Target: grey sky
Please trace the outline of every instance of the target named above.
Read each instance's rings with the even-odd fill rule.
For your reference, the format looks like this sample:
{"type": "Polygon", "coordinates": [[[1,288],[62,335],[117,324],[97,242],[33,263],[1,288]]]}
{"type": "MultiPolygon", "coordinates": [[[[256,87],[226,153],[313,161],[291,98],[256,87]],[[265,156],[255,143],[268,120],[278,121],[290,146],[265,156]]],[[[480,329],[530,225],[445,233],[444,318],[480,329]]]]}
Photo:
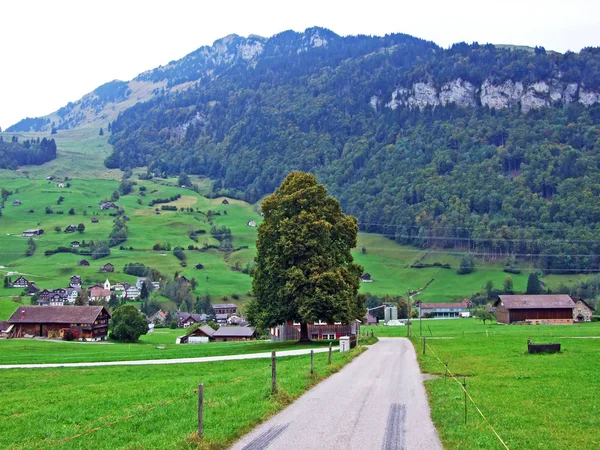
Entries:
{"type": "Polygon", "coordinates": [[[263,0],[198,1],[62,0],[8,0],[1,5],[0,46],[3,67],[0,73],[0,127],[5,128],[23,118],[45,115],[91,91],[98,86],[113,79],[129,80],[141,72],[179,58],[203,45],[210,45],[217,39],[232,33],[241,35],[256,34],[267,37],[288,29],[300,31],[313,26],[325,27],[341,35],[356,34],[383,35],[387,33],[400,32],[431,40],[444,47],[460,41],[499,44],[540,45],[556,51],[577,51],[586,46],[600,46],[600,2],[593,0],[517,0],[490,1],[460,0],[384,1],[380,0],[344,1],[304,0],[295,2],[263,0]]]}

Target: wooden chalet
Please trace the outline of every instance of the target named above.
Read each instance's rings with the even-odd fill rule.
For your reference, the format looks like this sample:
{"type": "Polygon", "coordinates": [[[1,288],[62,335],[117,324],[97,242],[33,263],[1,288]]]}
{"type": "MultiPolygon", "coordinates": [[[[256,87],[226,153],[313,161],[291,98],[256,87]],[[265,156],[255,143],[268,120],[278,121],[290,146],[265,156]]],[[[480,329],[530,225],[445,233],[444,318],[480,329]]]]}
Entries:
{"type": "Polygon", "coordinates": [[[88,260],[84,259],[83,259],[77,263],[79,264],[77,265],[82,266],[89,266],[90,264],[88,260]]]}
{"type": "Polygon", "coordinates": [[[23,203],[21,201],[17,199],[18,200],[14,200],[12,204],[14,206],[19,206],[23,203]]]}
{"type": "Polygon", "coordinates": [[[105,273],[110,272],[114,272],[114,265],[113,265],[110,263],[106,263],[106,264],[100,267],[100,272],[105,273]]]}
{"type": "Polygon", "coordinates": [[[493,304],[496,308],[497,322],[507,324],[515,323],[548,324],[572,324],[573,322],[575,303],[569,295],[559,294],[561,295],[500,295],[498,300],[493,304]]]}
{"type": "Polygon", "coordinates": [[[64,230],[64,233],[72,233],[77,231],[77,226],[73,224],[69,224],[64,230]]]}
{"type": "Polygon", "coordinates": [[[21,276],[15,280],[12,284],[12,287],[15,288],[24,288],[28,287],[29,283],[29,282],[25,277],[21,276]]]}
{"type": "Polygon", "coordinates": [[[91,220],[92,223],[98,223],[99,221],[99,219],[95,217],[92,217],[91,220]]]}
{"type": "Polygon", "coordinates": [[[361,275],[360,280],[362,282],[371,282],[373,281],[370,274],[366,272],[361,275]]]}
{"type": "Polygon", "coordinates": [[[62,338],[67,331],[73,332],[78,339],[105,340],[107,336],[110,314],[103,306],[48,306],[44,307],[36,306],[19,306],[8,320],[12,328],[9,334],[9,338],[18,338],[26,335],[53,338],[62,338]]]}
{"type": "Polygon", "coordinates": [[[215,341],[214,335],[216,332],[213,328],[208,325],[204,325],[199,327],[188,335],[179,338],[179,343],[192,343],[190,344],[199,343],[206,343],[215,341]]]}

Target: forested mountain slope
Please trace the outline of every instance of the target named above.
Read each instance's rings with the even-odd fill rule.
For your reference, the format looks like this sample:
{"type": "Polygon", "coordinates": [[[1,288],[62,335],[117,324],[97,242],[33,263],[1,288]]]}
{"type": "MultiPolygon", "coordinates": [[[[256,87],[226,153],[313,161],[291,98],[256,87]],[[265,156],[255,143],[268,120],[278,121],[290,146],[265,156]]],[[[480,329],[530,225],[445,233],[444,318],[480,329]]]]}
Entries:
{"type": "Polygon", "coordinates": [[[535,257],[546,271],[600,270],[600,230],[596,228],[600,212],[595,200],[600,190],[600,48],[587,48],[578,53],[560,53],[461,43],[444,50],[433,43],[402,34],[379,37],[360,36],[340,37],[328,30],[313,28],[301,33],[289,31],[269,38],[228,36],[181,59],[140,75],[131,82],[155,87],[149,101],[124,109],[112,124],[113,154],[106,159],[107,168],[147,166],[152,174],[201,174],[216,179],[215,194],[229,194],[254,202],[273,190],[291,169],[313,171],[341,201],[346,212],[356,215],[363,230],[382,233],[400,242],[426,246],[454,247],[495,256],[535,257]]]}

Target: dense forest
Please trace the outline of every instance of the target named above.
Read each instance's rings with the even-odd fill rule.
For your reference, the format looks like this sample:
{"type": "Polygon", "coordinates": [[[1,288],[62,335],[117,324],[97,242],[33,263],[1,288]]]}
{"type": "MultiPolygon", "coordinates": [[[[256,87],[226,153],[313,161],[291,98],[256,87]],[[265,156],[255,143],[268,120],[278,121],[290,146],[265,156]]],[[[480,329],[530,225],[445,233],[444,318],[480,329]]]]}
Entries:
{"type": "Polygon", "coordinates": [[[9,142],[4,140],[4,136],[0,136],[0,168],[7,169],[14,169],[24,165],[39,165],[56,158],[56,154],[57,148],[54,139],[47,140],[46,138],[34,140],[33,139],[20,142],[16,136],[13,136],[9,142]]]}

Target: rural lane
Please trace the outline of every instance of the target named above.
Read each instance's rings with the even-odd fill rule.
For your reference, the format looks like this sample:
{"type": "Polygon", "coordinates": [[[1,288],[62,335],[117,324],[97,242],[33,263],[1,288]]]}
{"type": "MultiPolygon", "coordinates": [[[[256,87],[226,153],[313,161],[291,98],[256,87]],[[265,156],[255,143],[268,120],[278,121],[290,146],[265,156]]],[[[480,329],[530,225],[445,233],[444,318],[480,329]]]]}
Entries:
{"type": "Polygon", "coordinates": [[[426,394],[412,344],[406,338],[379,338],[379,342],[342,369],[306,393],[291,405],[233,445],[232,450],[288,449],[292,448],[313,449],[372,449],[393,450],[416,449],[437,450],[442,448],[437,432],[431,420],[426,394]]]}
{"type": "MultiPolygon", "coordinates": [[[[258,353],[203,357],[164,359],[143,360],[121,361],[93,362],[67,363],[48,363],[0,365],[0,369],[29,369],[52,368],[98,367],[109,366],[153,365],[187,364],[190,363],[200,363],[220,361],[255,359],[271,358],[271,352],[266,353],[258,353]]],[[[277,351],[277,357],[305,355],[310,354],[311,349],[300,349],[294,350],[277,351]]],[[[321,347],[313,349],[314,353],[321,353],[328,352],[328,348],[321,347]]],[[[333,347],[334,351],[340,347],[333,347]]]]}

